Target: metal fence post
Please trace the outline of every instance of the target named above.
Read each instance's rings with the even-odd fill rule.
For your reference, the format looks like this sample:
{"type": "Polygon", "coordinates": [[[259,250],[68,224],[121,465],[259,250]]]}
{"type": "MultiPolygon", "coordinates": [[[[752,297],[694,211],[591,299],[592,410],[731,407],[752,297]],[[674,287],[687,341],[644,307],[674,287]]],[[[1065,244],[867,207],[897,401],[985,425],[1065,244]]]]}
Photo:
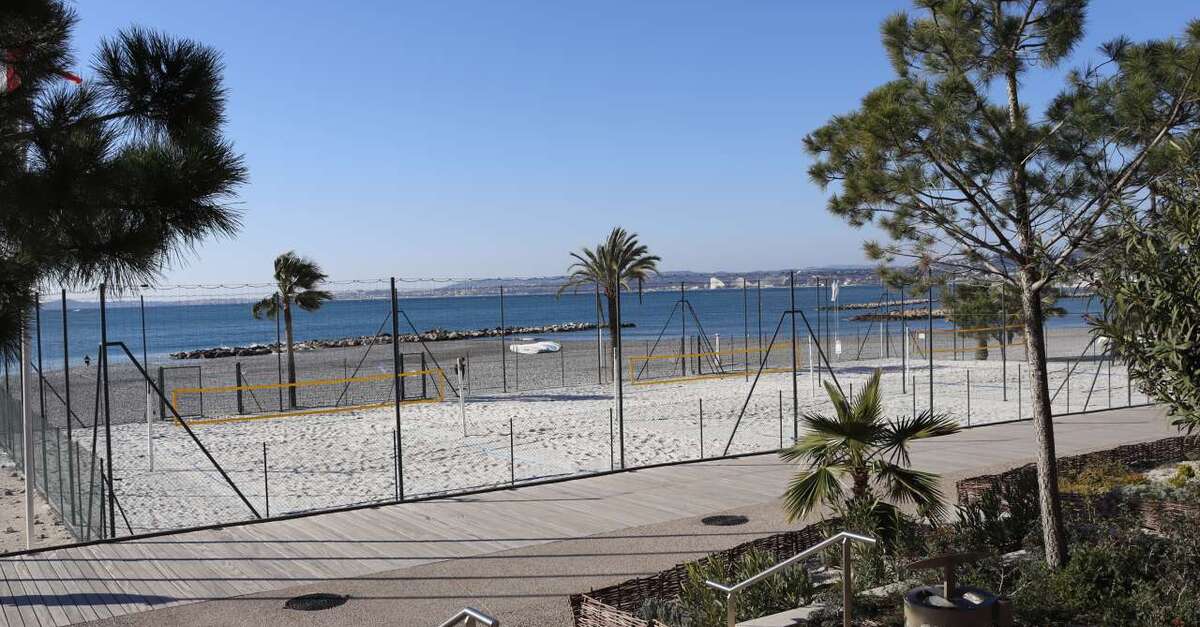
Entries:
{"type": "Polygon", "coordinates": [[[1107,381],[1106,387],[1107,403],[1107,408],[1112,408],[1112,372],[1111,368],[1112,364],[1112,357],[1110,352],[1106,367],[1107,369],[1107,375],[1106,373],[1107,381]]]}
{"type": "Polygon", "coordinates": [[[42,476],[43,491],[47,496],[50,494],[48,481],[49,477],[47,434],[48,421],[45,410],[44,376],[43,359],[42,332],[40,318],[40,295],[35,294],[35,305],[34,305],[36,336],[37,362],[38,402],[41,430],[42,476]]]}
{"type": "Polygon", "coordinates": [[[236,394],[236,401],[237,411],[239,415],[244,414],[243,392],[241,388],[242,384],[242,365],[240,361],[235,363],[234,366],[236,394]]]}
{"type": "MultiPolygon", "coordinates": [[[[166,416],[165,396],[168,392],[165,386],[165,370],[163,366],[159,366],[157,370],[157,375],[158,389],[163,393],[159,397],[159,416],[160,420],[165,420],[166,416]]],[[[280,406],[282,409],[282,404],[280,406]]]]}
{"type": "Polygon", "coordinates": [[[509,418],[510,428],[510,484],[515,484],[515,440],[513,419],[509,418]]]}
{"type": "Polygon", "coordinates": [[[269,491],[268,468],[267,444],[264,440],[262,444],[263,460],[263,482],[264,488],[265,514],[268,519],[270,516],[270,502],[269,491]]]}
{"type": "Polygon", "coordinates": [[[1005,286],[1001,283],[1002,310],[1001,333],[1001,340],[1000,345],[1002,361],[1002,389],[1003,401],[1007,401],[1007,369],[1006,346],[1008,343],[1008,328],[1007,303],[1006,299],[1005,286]]]}
{"type": "Polygon", "coordinates": [[[1071,362],[1067,361],[1067,414],[1071,413],[1071,375],[1074,371],[1074,368],[1071,367],[1071,362]]]}
{"type": "Polygon", "coordinates": [[[917,415],[917,407],[916,398],[917,394],[916,383],[916,377],[914,374],[912,377],[912,416],[915,418],[917,415]]]}
{"type": "Polygon", "coordinates": [[[427,398],[427,380],[429,375],[426,374],[427,368],[426,356],[424,352],[420,352],[420,367],[422,372],[421,381],[421,398],[423,399],[427,398]]]}
{"type": "Polygon", "coordinates": [[[505,336],[506,332],[504,310],[504,289],[502,285],[499,288],[499,304],[500,326],[500,342],[502,385],[502,391],[506,393],[507,389],[506,346],[506,341],[505,336]]]}
{"type": "MultiPolygon", "coordinates": [[[[101,337],[101,348],[100,355],[104,385],[103,389],[106,461],[110,480],[114,473],[112,461],[111,411],[109,389],[108,350],[106,304],[106,284],[100,283],[99,290],[101,337]]],[[[110,537],[115,537],[115,496],[111,488],[108,491],[108,520],[110,537]]],[[[102,472],[101,479],[103,483],[104,477],[102,472]]]]}
{"type": "Polygon", "coordinates": [[[390,285],[392,334],[393,380],[393,393],[395,421],[395,460],[397,501],[404,501],[403,473],[402,427],[400,405],[404,392],[404,386],[401,378],[402,364],[399,348],[398,321],[398,301],[395,278],[391,276],[390,285]]]}
{"type": "Polygon", "coordinates": [[[1126,377],[1127,399],[1127,406],[1132,406],[1132,387],[1133,385],[1131,375],[1130,377],[1128,362],[1126,365],[1126,377]]]}
{"type": "Polygon", "coordinates": [[[613,409],[609,408],[609,428],[610,435],[609,439],[610,447],[610,471],[615,469],[614,435],[613,418],[613,409]]]}
{"type": "Polygon", "coordinates": [[[782,449],[784,445],[784,433],[783,410],[783,390],[779,390],[778,407],[779,429],[779,436],[780,448],[782,449]]]}
{"type": "Polygon", "coordinates": [[[790,339],[791,347],[792,408],[793,420],[793,440],[798,440],[798,408],[797,355],[797,345],[795,312],[796,308],[795,293],[795,270],[789,272],[790,319],[791,329],[790,339]]]}
{"type": "Polygon", "coordinates": [[[34,467],[32,387],[30,377],[31,344],[30,340],[28,314],[20,320],[21,327],[20,360],[20,383],[22,408],[23,462],[25,477],[25,494],[24,499],[25,511],[26,549],[33,549],[34,492],[36,488],[36,471],[34,467]]]}
{"type": "Polygon", "coordinates": [[[99,518],[100,528],[100,538],[103,539],[110,537],[108,530],[108,524],[106,519],[106,515],[111,515],[110,509],[106,507],[106,497],[105,464],[102,458],[97,460],[99,465],[99,477],[100,481],[99,490],[100,491],[99,498],[100,514],[99,518]]]}
{"type": "Polygon", "coordinates": [[[1023,400],[1022,387],[1021,364],[1018,363],[1017,368],[1018,379],[1017,383],[1018,405],[1018,420],[1022,420],[1022,410],[1023,400]]]}
{"type": "Polygon", "coordinates": [[[967,412],[967,426],[971,427],[971,383],[970,372],[969,368],[966,372],[966,390],[967,412]]]}
{"type": "Polygon", "coordinates": [[[699,398],[699,429],[700,451],[700,459],[704,459],[704,432],[703,434],[704,422],[703,399],[699,398]]]}
{"type": "Polygon", "coordinates": [[[65,415],[68,446],[68,488],[70,492],[71,514],[69,518],[73,525],[78,526],[78,502],[76,486],[76,471],[71,418],[70,365],[69,360],[68,311],[66,300],[66,289],[61,289],[62,319],[64,394],[65,415]]]}

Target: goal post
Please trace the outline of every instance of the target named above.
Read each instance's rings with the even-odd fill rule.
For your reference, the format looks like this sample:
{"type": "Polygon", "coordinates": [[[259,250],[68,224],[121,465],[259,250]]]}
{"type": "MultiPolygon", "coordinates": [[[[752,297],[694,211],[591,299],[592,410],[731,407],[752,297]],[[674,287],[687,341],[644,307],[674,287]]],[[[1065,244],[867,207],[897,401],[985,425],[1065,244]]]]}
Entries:
{"type": "Polygon", "coordinates": [[[401,379],[401,389],[407,389],[410,384],[413,390],[403,395],[399,403],[405,405],[439,403],[445,401],[445,373],[440,367],[420,370],[350,377],[300,381],[293,383],[277,383],[205,387],[182,387],[171,390],[171,402],[173,406],[188,405],[195,397],[203,398],[209,411],[200,418],[186,419],[189,425],[219,424],[299,416],[331,414],[391,406],[396,402],[394,378],[401,379]],[[256,391],[296,389],[298,400],[297,406],[278,409],[258,407],[248,401],[256,391]],[[431,379],[433,385],[425,385],[431,379]]]}

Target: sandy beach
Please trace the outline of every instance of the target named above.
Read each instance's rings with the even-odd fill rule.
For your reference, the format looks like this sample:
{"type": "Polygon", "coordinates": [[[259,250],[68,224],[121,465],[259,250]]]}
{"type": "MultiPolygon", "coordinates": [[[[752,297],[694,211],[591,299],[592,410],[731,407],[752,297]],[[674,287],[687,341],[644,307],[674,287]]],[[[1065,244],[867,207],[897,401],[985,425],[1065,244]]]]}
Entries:
{"type": "MultiPolygon", "coordinates": [[[[193,430],[259,513],[273,515],[394,499],[398,491],[396,450],[400,446],[404,494],[411,497],[600,471],[620,466],[620,425],[611,421],[612,385],[585,385],[505,392],[474,389],[461,407],[452,393],[443,402],[401,405],[399,443],[395,438],[397,416],[393,406],[352,411],[193,425],[193,430]]],[[[731,376],[625,387],[624,452],[627,467],[697,458],[706,457],[738,453],[775,449],[792,442],[792,390],[789,372],[763,374],[751,394],[752,371],[731,376]],[[732,430],[743,405],[747,407],[735,434],[732,430]]],[[[154,420],[150,428],[155,460],[151,469],[145,422],[128,422],[112,427],[116,492],[134,533],[250,518],[253,514],[210,464],[184,430],[171,422],[154,420]]],[[[974,425],[1029,417],[1029,396],[1015,361],[951,359],[949,354],[933,362],[934,411],[974,425]]],[[[1056,413],[1125,405],[1130,395],[1122,365],[1093,359],[1052,362],[1050,379],[1056,413]]],[[[860,389],[875,368],[882,368],[888,414],[901,416],[929,409],[929,361],[910,361],[907,374],[897,358],[834,362],[833,374],[844,390],[860,389]]],[[[805,355],[798,381],[798,413],[830,410],[819,382],[834,380],[827,372],[810,374],[805,355]]],[[[527,358],[526,365],[541,357],[547,365],[523,371],[552,380],[558,355],[527,358]]],[[[1144,400],[1132,393],[1134,404],[1144,400]]]]}
{"type": "MultiPolygon", "coordinates": [[[[299,390],[300,415],[275,416],[286,393],[272,388],[243,391],[240,409],[233,391],[217,391],[179,396],[179,406],[198,437],[260,516],[394,500],[402,489],[407,498],[620,468],[623,440],[626,467],[776,449],[793,441],[793,415],[830,410],[822,384],[836,380],[847,393],[862,387],[876,367],[882,369],[888,415],[902,416],[929,410],[931,382],[926,338],[915,333],[906,356],[898,335],[887,346],[876,336],[827,339],[831,369],[819,367],[823,356],[805,341],[797,341],[796,405],[792,403],[790,341],[778,342],[769,354],[758,351],[756,336],[746,352],[740,341],[724,337],[720,364],[714,356],[643,360],[652,347],[650,341],[626,341],[624,425],[613,419],[613,387],[592,340],[565,341],[561,352],[536,355],[501,354],[499,339],[429,343],[424,368],[443,367],[446,378],[406,376],[399,417],[391,400],[391,346],[315,350],[296,354],[300,381],[376,376],[369,383],[328,383],[299,390]],[[459,356],[471,364],[461,406],[452,365],[459,356]],[[764,372],[754,385],[760,358],[766,356],[764,372]]],[[[113,482],[120,510],[115,521],[121,533],[136,533],[247,519],[255,516],[182,427],[160,415],[158,398],[147,399],[145,382],[130,363],[110,364],[110,387],[113,482]]],[[[971,425],[1027,418],[1031,409],[1020,347],[990,348],[986,361],[947,334],[936,334],[932,372],[933,410],[971,425]]],[[[1085,349],[1091,341],[1086,329],[1052,329],[1050,379],[1056,413],[1121,406],[1144,399],[1127,386],[1124,367],[1085,349]]],[[[275,355],[162,362],[165,388],[231,386],[240,370],[243,385],[273,384],[279,375],[275,355]]],[[[96,365],[72,369],[72,440],[85,469],[92,460],[92,437],[96,436],[95,461],[105,456],[104,429],[93,432],[91,424],[103,424],[103,413],[95,402],[96,365]]],[[[46,442],[65,442],[65,377],[61,371],[46,373],[46,442]]],[[[422,369],[420,353],[405,354],[405,370],[422,369]]],[[[678,337],[653,351],[657,356],[679,351],[678,337]]],[[[89,526],[82,504],[78,526],[89,526]]],[[[61,463],[50,453],[52,470],[61,463]]],[[[97,526],[96,503],[90,525],[97,526]]]]}

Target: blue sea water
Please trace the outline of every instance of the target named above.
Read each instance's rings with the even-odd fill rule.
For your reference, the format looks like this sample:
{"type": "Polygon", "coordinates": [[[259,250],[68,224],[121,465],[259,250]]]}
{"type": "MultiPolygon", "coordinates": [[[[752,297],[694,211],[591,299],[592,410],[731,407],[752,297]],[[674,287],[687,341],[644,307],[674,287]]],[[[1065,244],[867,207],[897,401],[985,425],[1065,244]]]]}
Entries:
{"type": "MultiPolygon", "coordinates": [[[[785,288],[751,288],[686,291],[687,307],[680,305],[680,292],[665,291],[625,294],[622,303],[622,318],[636,326],[625,330],[626,337],[637,340],[695,334],[698,326],[710,336],[769,338],[790,304],[791,292],[785,288]]],[[[169,353],[218,346],[232,346],[275,342],[276,322],[252,318],[249,302],[157,302],[149,298],[144,309],[145,351],[154,362],[165,358],[169,353]]],[[[404,333],[433,329],[469,330],[501,327],[501,302],[499,296],[400,298],[399,332],[404,333]]],[[[391,331],[390,304],[387,299],[333,300],[316,312],[296,311],[294,325],[296,340],[329,339],[391,331]]],[[[506,295],[503,300],[504,325],[512,327],[596,320],[596,302],[593,292],[561,295],[506,295]]],[[[69,358],[72,365],[81,363],[85,355],[95,361],[100,340],[100,310],[93,304],[67,303],[69,358]]],[[[143,351],[143,310],[128,303],[106,308],[108,341],[123,341],[139,359],[143,351]]],[[[63,316],[60,302],[44,302],[40,313],[42,358],[47,370],[61,368],[63,357],[63,316]]],[[[825,288],[799,287],[795,291],[796,304],[814,327],[818,324],[817,307],[830,304],[825,288]]],[[[1085,298],[1064,298],[1059,301],[1069,315],[1048,321],[1048,326],[1081,326],[1083,313],[1094,311],[1096,304],[1085,298]]],[[[864,332],[871,323],[849,319],[862,311],[844,310],[838,315],[824,311],[821,324],[836,325],[844,336],[864,332]]],[[[843,286],[838,300],[843,304],[879,301],[882,292],[878,286],[843,286]]],[[[587,339],[595,335],[580,333],[540,335],[552,339],[587,339]]],[[[936,329],[948,326],[945,321],[934,320],[936,329]]],[[[111,353],[114,363],[120,358],[119,351],[111,353]]],[[[797,322],[803,334],[803,318],[797,322]]]]}

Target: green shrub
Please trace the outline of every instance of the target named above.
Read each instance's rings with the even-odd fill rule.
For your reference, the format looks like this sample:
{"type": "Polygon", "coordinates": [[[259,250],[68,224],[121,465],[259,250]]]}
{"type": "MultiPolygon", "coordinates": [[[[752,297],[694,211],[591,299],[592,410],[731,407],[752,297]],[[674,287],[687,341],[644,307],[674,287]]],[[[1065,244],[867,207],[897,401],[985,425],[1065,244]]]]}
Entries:
{"type": "MultiPolygon", "coordinates": [[[[709,580],[727,583],[744,580],[769,568],[779,561],[766,552],[755,550],[744,553],[737,562],[731,565],[724,559],[710,557],[688,566],[679,601],[681,614],[691,623],[667,623],[673,626],[718,627],[725,625],[726,601],[724,594],[707,586],[704,581],[709,580]]],[[[737,620],[746,620],[776,613],[809,604],[817,592],[806,567],[798,564],[782,571],[745,589],[739,594],[737,620]]]]}
{"type": "Polygon", "coordinates": [[[1008,552],[1021,547],[1025,539],[1040,528],[1040,513],[1036,489],[1036,476],[1032,473],[1017,474],[998,486],[996,490],[987,491],[978,499],[957,506],[957,520],[953,526],[956,549],[969,551],[1008,552]]]}
{"type": "Polygon", "coordinates": [[[665,600],[652,598],[644,601],[638,613],[638,617],[646,621],[654,620],[672,627],[693,627],[694,623],[679,599],[671,599],[665,600]]]}
{"type": "Polygon", "coordinates": [[[1146,480],[1141,473],[1134,472],[1124,465],[1117,462],[1104,462],[1088,466],[1078,473],[1072,476],[1064,477],[1059,480],[1060,491],[1067,493],[1074,493],[1086,495],[1102,495],[1107,494],[1120,487],[1141,483],[1146,480]]]}
{"type": "Polygon", "coordinates": [[[1168,483],[1175,488],[1182,488],[1196,477],[1195,469],[1190,464],[1179,464],[1174,475],[1168,479],[1168,483]]]}

